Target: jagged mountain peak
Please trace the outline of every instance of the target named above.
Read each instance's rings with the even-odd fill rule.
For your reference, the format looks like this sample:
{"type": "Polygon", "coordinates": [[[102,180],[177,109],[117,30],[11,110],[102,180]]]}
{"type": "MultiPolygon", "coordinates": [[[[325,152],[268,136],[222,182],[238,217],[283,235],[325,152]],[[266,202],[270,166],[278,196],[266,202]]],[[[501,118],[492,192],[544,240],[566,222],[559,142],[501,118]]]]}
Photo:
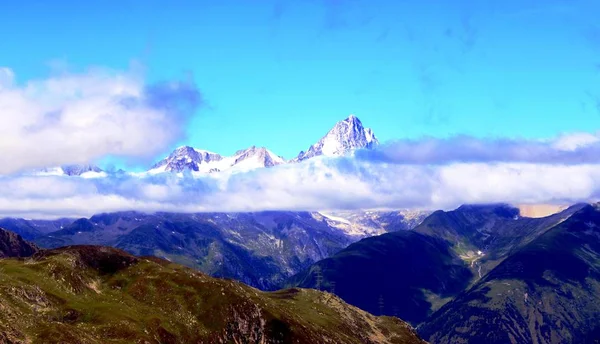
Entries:
{"type": "Polygon", "coordinates": [[[359,118],[352,114],[343,120],[336,123],[332,129],[320,140],[306,151],[302,151],[293,161],[302,161],[319,155],[332,156],[344,155],[356,149],[365,148],[371,148],[379,143],[373,132],[370,128],[365,128],[359,118]]]}
{"type": "Polygon", "coordinates": [[[183,172],[184,170],[199,171],[201,164],[217,161],[220,161],[224,158],[219,154],[203,150],[199,150],[189,146],[181,146],[177,148],[167,157],[155,164],[150,171],[157,172],[183,172]]]}
{"type": "Polygon", "coordinates": [[[285,160],[264,147],[253,146],[236,152],[231,156],[222,156],[216,153],[198,149],[188,146],[181,146],[173,151],[170,155],[153,166],[150,173],[169,172],[182,172],[186,170],[205,173],[219,172],[229,170],[233,171],[238,170],[247,170],[264,167],[270,167],[285,163],[285,160]]]}

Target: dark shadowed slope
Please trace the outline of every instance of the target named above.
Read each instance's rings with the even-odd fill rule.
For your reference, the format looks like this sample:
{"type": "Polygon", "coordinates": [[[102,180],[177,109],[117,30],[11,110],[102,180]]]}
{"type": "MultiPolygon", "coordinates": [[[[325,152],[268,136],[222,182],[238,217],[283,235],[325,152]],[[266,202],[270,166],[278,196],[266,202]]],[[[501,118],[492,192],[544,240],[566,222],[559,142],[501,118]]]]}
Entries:
{"type": "Polygon", "coordinates": [[[10,231],[5,230],[0,227],[0,258],[15,257],[28,257],[33,255],[39,250],[37,246],[24,240],[21,236],[10,231]]]}
{"type": "Polygon", "coordinates": [[[412,328],[398,319],[387,317],[376,317],[347,304],[333,295],[312,290],[294,289],[266,293],[233,281],[212,278],[193,270],[155,258],[137,258],[117,249],[95,246],[74,246],[41,252],[26,260],[6,259],[0,260],[0,334],[0,342],[23,343],[254,343],[422,343],[412,328]]]}
{"type": "Polygon", "coordinates": [[[420,332],[433,343],[587,343],[598,342],[600,335],[600,214],[597,207],[588,205],[579,210],[569,218],[518,249],[471,288],[438,311],[420,328],[420,332]]]}
{"type": "Polygon", "coordinates": [[[44,235],[61,229],[71,224],[75,220],[71,219],[45,220],[29,220],[18,218],[2,218],[0,221],[0,227],[8,230],[20,235],[27,240],[33,240],[44,235]]]}
{"type": "Polygon", "coordinates": [[[472,273],[464,263],[450,248],[444,241],[412,231],[402,231],[365,239],[348,247],[332,257],[318,262],[308,270],[293,277],[290,281],[290,285],[322,289],[333,292],[349,303],[375,314],[395,315],[416,325],[425,319],[442,299],[452,297],[467,287],[472,277],[472,273]]]}

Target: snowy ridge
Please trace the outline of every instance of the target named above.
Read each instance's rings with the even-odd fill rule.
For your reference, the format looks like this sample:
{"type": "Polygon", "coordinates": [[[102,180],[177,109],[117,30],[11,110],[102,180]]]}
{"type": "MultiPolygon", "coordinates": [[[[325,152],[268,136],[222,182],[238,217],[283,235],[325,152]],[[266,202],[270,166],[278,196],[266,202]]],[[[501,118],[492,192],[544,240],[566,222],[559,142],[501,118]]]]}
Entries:
{"type": "Polygon", "coordinates": [[[187,170],[195,174],[201,174],[227,171],[232,172],[247,171],[259,168],[270,167],[291,162],[297,162],[319,156],[336,156],[350,154],[356,149],[373,147],[379,143],[372,130],[368,128],[364,128],[361,121],[355,115],[350,115],[349,117],[339,122],[318,142],[310,147],[307,152],[302,152],[294,159],[287,161],[266,148],[253,146],[243,150],[237,151],[233,156],[222,156],[216,153],[198,149],[188,146],[179,147],[168,156],[154,165],[147,173],[152,174],[168,172],[180,173],[187,170]]]}
{"type": "MultiPolygon", "coordinates": [[[[210,164],[214,165],[214,164],[222,161],[223,157],[219,154],[203,150],[199,150],[188,146],[182,146],[173,151],[170,155],[157,163],[149,170],[150,173],[173,172],[182,172],[185,170],[196,171],[200,171],[210,164]]],[[[203,172],[210,172],[208,169],[203,172]]]]}
{"type": "Polygon", "coordinates": [[[197,149],[187,146],[183,146],[178,148],[167,157],[156,164],[147,172],[151,174],[166,172],[182,172],[186,170],[202,173],[211,173],[225,171],[246,171],[258,168],[270,167],[285,163],[285,160],[267,149],[263,147],[253,147],[238,151],[232,156],[224,157],[219,154],[197,149]]]}
{"type": "MultiPolygon", "coordinates": [[[[368,128],[364,128],[361,121],[355,115],[350,115],[349,117],[339,122],[320,140],[309,148],[306,152],[302,152],[294,159],[287,161],[266,148],[253,146],[236,152],[231,156],[223,156],[217,153],[188,146],[180,146],[145,172],[133,172],[117,171],[117,173],[127,173],[131,175],[140,177],[168,172],[181,175],[185,172],[190,172],[194,175],[200,175],[218,172],[242,172],[262,168],[271,167],[288,163],[294,163],[320,156],[337,156],[351,154],[354,150],[364,148],[372,148],[379,143],[372,130],[368,128]]],[[[65,165],[65,166],[41,169],[30,172],[35,175],[52,176],[78,176],[84,178],[91,178],[106,177],[107,173],[94,165],[65,165]]]]}
{"type": "Polygon", "coordinates": [[[97,166],[93,165],[74,165],[65,165],[58,167],[45,168],[36,170],[30,172],[31,175],[40,176],[78,176],[84,178],[95,178],[104,177],[108,174],[101,169],[97,166]]]}

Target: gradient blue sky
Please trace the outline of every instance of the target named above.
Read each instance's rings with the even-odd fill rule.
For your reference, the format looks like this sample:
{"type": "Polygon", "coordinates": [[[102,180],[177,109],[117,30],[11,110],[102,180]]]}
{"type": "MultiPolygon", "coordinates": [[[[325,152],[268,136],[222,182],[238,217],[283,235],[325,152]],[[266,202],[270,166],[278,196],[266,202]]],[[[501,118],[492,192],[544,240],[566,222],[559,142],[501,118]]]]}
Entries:
{"type": "Polygon", "coordinates": [[[179,143],[228,154],[251,145],[266,146],[289,159],[321,137],[337,121],[354,112],[382,141],[425,136],[446,137],[461,133],[481,137],[550,137],[565,132],[581,131],[596,132],[600,125],[600,0],[419,1],[415,0],[315,0],[293,1],[271,0],[175,1],[101,1],[92,2],[23,0],[4,3],[0,10],[0,65],[14,69],[18,83],[49,76],[56,68],[82,72],[93,65],[125,70],[141,64],[151,82],[192,75],[207,101],[188,126],[188,136],[179,143]]]}

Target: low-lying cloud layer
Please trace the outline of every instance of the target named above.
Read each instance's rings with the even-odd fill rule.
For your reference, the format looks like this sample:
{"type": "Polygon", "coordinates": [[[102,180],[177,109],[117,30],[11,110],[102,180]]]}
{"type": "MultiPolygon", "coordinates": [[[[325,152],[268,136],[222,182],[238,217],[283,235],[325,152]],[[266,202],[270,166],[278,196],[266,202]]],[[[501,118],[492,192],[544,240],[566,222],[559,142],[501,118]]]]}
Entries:
{"type": "Polygon", "coordinates": [[[419,209],[450,209],[465,203],[507,202],[516,204],[533,203],[573,203],[596,198],[600,190],[600,165],[592,164],[569,165],[521,163],[456,163],[441,165],[395,164],[365,161],[353,158],[316,158],[302,163],[285,165],[236,174],[220,173],[196,177],[189,175],[181,177],[171,174],[141,177],[118,175],[95,179],[48,176],[30,177],[26,176],[0,177],[0,216],[12,216],[34,218],[89,216],[95,213],[126,210],[179,212],[289,210],[370,209],[414,208],[419,209]]]}
{"type": "Polygon", "coordinates": [[[461,136],[444,139],[428,138],[416,140],[400,140],[388,143],[376,150],[366,150],[357,152],[357,158],[363,160],[384,162],[400,164],[429,164],[468,163],[504,162],[521,163],[570,164],[600,163],[600,136],[588,133],[575,133],[548,140],[481,139],[465,136],[461,136]]]}
{"type": "Polygon", "coordinates": [[[151,85],[147,85],[141,77],[130,72],[121,73],[99,69],[80,74],[65,73],[45,79],[30,81],[21,86],[16,83],[14,71],[0,67],[0,174],[12,173],[23,169],[54,166],[72,163],[86,163],[108,155],[128,157],[152,157],[183,136],[185,122],[201,102],[200,94],[193,83],[177,81],[151,85]]]}

